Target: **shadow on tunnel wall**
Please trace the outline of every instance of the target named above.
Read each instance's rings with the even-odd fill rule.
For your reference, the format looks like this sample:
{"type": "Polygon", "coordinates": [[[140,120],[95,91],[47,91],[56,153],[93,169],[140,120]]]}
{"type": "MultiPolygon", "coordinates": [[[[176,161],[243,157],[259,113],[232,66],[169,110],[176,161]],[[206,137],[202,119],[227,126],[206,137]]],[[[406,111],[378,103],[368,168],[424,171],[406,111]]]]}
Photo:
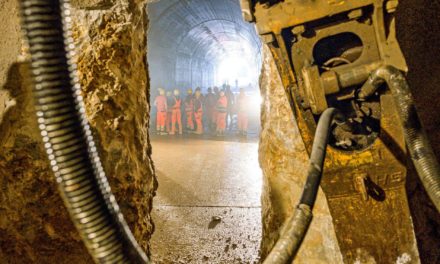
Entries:
{"type": "MultiPolygon", "coordinates": [[[[437,102],[440,97],[440,2],[428,0],[402,0],[397,11],[397,36],[409,68],[408,80],[414,96],[419,115],[426,129],[437,157],[440,157],[440,115],[439,106],[437,102]]],[[[407,183],[407,193],[420,255],[421,263],[440,263],[440,215],[430,201],[414,170],[411,166],[408,170],[407,183]]]]}

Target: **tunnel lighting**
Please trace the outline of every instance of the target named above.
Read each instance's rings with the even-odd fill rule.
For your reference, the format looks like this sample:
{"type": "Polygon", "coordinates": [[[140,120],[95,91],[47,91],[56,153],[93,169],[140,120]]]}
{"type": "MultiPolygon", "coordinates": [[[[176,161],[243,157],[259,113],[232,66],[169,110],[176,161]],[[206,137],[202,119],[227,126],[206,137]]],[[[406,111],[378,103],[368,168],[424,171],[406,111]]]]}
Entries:
{"type": "Polygon", "coordinates": [[[257,110],[259,112],[262,101],[262,97],[261,97],[259,92],[257,91],[255,91],[255,92],[249,95],[250,101],[249,99],[249,104],[251,108],[257,110]]]}
{"type": "Polygon", "coordinates": [[[225,84],[229,84],[234,90],[236,87],[236,85],[241,86],[247,85],[250,83],[255,84],[255,80],[258,80],[258,65],[254,58],[245,52],[239,52],[235,53],[229,54],[220,60],[218,69],[217,74],[217,80],[221,82],[219,85],[225,84]]]}

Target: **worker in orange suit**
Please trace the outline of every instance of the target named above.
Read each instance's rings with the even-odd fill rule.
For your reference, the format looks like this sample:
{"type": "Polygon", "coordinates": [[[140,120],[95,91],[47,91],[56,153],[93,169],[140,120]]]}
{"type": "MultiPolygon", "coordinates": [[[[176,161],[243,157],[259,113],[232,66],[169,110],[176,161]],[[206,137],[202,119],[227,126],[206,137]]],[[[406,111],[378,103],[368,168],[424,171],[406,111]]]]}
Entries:
{"type": "Polygon", "coordinates": [[[228,101],[226,96],[224,90],[220,90],[220,96],[217,102],[216,106],[217,120],[216,125],[217,123],[217,128],[216,133],[217,131],[217,136],[223,136],[226,128],[226,117],[227,113],[228,101]]]}
{"type": "Polygon", "coordinates": [[[182,132],[181,112],[181,103],[182,101],[180,97],[180,91],[177,89],[174,90],[173,100],[172,104],[170,108],[172,109],[172,118],[171,116],[172,122],[171,135],[174,135],[176,130],[176,122],[179,128],[179,133],[181,136],[182,132]]]}
{"type": "Polygon", "coordinates": [[[243,88],[240,88],[240,92],[236,100],[237,111],[238,117],[238,133],[244,136],[248,135],[247,134],[248,126],[248,108],[249,106],[248,99],[243,88]]]}
{"type": "Polygon", "coordinates": [[[158,134],[163,134],[165,133],[165,129],[167,112],[167,99],[165,95],[165,90],[161,88],[159,88],[159,95],[155,98],[154,105],[156,107],[157,111],[156,125],[156,129],[158,134]]]}
{"type": "Polygon", "coordinates": [[[194,115],[197,128],[195,133],[199,135],[203,134],[203,97],[201,93],[201,89],[199,87],[195,89],[194,104],[194,115]]]}
{"type": "Polygon", "coordinates": [[[186,117],[186,129],[191,131],[194,130],[193,114],[194,108],[194,101],[192,89],[191,88],[187,90],[187,95],[184,102],[186,117]]]}
{"type": "Polygon", "coordinates": [[[170,134],[171,133],[172,115],[172,111],[173,99],[172,93],[171,91],[167,91],[166,93],[167,103],[167,110],[166,127],[166,132],[170,134]]]}

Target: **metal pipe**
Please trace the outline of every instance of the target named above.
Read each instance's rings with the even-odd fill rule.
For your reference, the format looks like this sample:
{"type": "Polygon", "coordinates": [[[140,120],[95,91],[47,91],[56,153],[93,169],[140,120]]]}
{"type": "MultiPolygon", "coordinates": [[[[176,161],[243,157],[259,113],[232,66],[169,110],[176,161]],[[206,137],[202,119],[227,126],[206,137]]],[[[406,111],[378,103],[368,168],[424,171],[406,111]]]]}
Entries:
{"type": "Polygon", "coordinates": [[[33,92],[39,126],[50,164],[56,178],[58,188],[72,220],[90,254],[96,263],[149,263],[147,257],[135,240],[126,222],[112,193],[97,152],[97,148],[93,140],[92,133],[85,116],[84,105],[76,72],[76,66],[72,61],[74,54],[74,47],[70,29],[71,20],[69,0],[20,0],[22,23],[31,56],[31,72],[34,83],[33,92]]]}
{"type": "Polygon", "coordinates": [[[440,212],[440,167],[429,141],[426,133],[420,121],[415,107],[413,98],[408,84],[402,72],[392,66],[383,66],[373,72],[358,93],[358,98],[363,100],[370,96],[379,88],[381,84],[386,83],[391,91],[395,100],[398,110],[400,118],[404,131],[405,140],[410,153],[411,158],[414,164],[420,178],[427,192],[438,211],[440,212]]]}
{"type": "Polygon", "coordinates": [[[291,263],[295,256],[303,240],[308,229],[313,216],[312,211],[315,202],[321,179],[328,141],[329,133],[332,122],[336,119],[342,120],[343,118],[339,111],[334,108],[327,108],[322,114],[319,120],[315,134],[312,150],[309,162],[308,175],[299,204],[296,208],[293,215],[285,223],[281,229],[280,236],[267,258],[265,259],[264,264],[284,264],[291,263]]]}

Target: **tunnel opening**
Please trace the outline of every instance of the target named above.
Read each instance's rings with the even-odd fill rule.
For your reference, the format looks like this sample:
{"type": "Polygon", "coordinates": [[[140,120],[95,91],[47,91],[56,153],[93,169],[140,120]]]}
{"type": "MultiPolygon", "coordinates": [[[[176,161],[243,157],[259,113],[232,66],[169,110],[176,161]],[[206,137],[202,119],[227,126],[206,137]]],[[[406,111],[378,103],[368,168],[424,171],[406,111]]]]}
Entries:
{"type": "Polygon", "coordinates": [[[259,79],[262,66],[262,45],[254,27],[243,20],[239,0],[218,1],[210,0],[163,1],[159,0],[147,3],[147,12],[149,21],[147,58],[150,78],[150,131],[154,162],[159,185],[152,211],[156,229],[152,239],[152,258],[157,263],[186,263],[195,262],[252,263],[258,261],[261,236],[261,204],[262,174],[258,162],[258,148],[261,100],[259,89],[259,79]]]}

